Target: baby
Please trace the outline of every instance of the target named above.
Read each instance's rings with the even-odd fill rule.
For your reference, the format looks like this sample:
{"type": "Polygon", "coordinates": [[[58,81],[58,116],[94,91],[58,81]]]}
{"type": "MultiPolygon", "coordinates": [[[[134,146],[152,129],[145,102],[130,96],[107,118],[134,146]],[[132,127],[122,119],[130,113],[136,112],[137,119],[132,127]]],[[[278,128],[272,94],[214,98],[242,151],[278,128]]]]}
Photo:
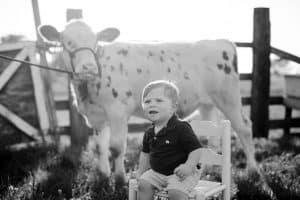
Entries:
{"type": "Polygon", "coordinates": [[[196,167],[200,157],[199,151],[201,146],[189,123],[182,121],[176,116],[176,112],[179,98],[179,90],[176,85],[171,82],[163,80],[159,80],[151,82],[145,86],[142,96],[142,106],[146,116],[152,123],[152,127],[145,132],[143,139],[143,146],[139,161],[139,167],[137,175],[139,186],[138,196],[140,200],[153,200],[154,188],[161,189],[166,187],[170,200],[179,200],[188,199],[188,195],[198,182],[199,178],[199,173],[196,167]]]}

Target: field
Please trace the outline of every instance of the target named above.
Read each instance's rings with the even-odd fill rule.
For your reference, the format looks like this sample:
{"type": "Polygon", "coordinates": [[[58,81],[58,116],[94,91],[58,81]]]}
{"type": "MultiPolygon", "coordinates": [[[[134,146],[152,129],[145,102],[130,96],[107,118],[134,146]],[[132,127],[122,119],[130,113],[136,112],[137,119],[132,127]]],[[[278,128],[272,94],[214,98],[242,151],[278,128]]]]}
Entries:
{"type": "MultiPolygon", "coordinates": [[[[31,200],[32,199],[59,199],[70,198],[78,200],[83,200],[92,199],[99,200],[110,199],[123,200],[127,199],[127,187],[118,187],[114,184],[113,179],[103,181],[96,168],[97,159],[92,152],[86,151],[79,152],[73,149],[67,148],[64,153],[58,152],[54,146],[30,148],[15,152],[1,151],[0,156],[2,161],[1,168],[1,178],[0,199],[6,200],[25,199],[31,200]]],[[[255,139],[256,157],[259,163],[269,185],[273,190],[278,199],[299,199],[300,195],[300,147],[288,138],[277,140],[255,139]]],[[[268,191],[262,187],[262,181],[254,174],[248,174],[245,169],[245,156],[238,140],[232,138],[232,178],[234,183],[232,185],[232,194],[235,199],[273,199],[268,191]]],[[[141,146],[139,137],[132,137],[128,142],[128,147],[125,161],[128,177],[136,167],[141,146]]],[[[219,169],[213,167],[203,175],[203,178],[217,180],[220,178],[219,169]]]]}
{"type": "MultiPolygon", "coordinates": [[[[69,147],[69,136],[64,136],[60,138],[62,142],[58,149],[56,145],[29,148],[14,152],[4,150],[0,151],[1,166],[0,169],[0,199],[7,200],[23,199],[30,200],[70,199],[77,200],[86,200],[90,199],[97,200],[110,200],[112,199],[123,200],[127,199],[127,186],[120,187],[115,185],[112,177],[108,180],[104,180],[95,167],[98,161],[97,157],[93,152],[86,150],[80,150],[69,147]]],[[[282,134],[282,130],[275,130],[270,132],[270,139],[255,139],[256,158],[259,162],[262,170],[270,187],[273,191],[277,199],[300,199],[300,141],[298,136],[285,137],[281,138],[282,134]]],[[[256,174],[248,174],[245,168],[245,157],[240,142],[236,138],[232,138],[232,178],[233,182],[232,189],[232,196],[236,199],[240,200],[245,199],[276,199],[262,185],[261,179],[256,174]]],[[[142,133],[135,133],[128,136],[128,145],[125,162],[127,173],[130,178],[131,172],[137,168],[138,157],[141,149],[141,141],[142,133]]],[[[282,77],[272,77],[272,95],[282,95],[284,86],[282,77]]],[[[282,119],[284,115],[284,106],[275,106],[270,108],[270,117],[282,119]]],[[[203,178],[210,179],[219,179],[219,169],[212,168],[203,175],[203,178]]],[[[250,82],[242,82],[241,92],[243,96],[249,96],[250,82]]],[[[60,85],[66,80],[62,78],[55,83],[62,83],[55,86],[59,95],[61,96],[65,95],[65,88],[60,85]]],[[[249,112],[249,107],[244,107],[245,112],[249,112]]],[[[131,119],[134,121],[139,119],[131,119]]],[[[66,116],[59,116],[63,118],[66,116]]]]}

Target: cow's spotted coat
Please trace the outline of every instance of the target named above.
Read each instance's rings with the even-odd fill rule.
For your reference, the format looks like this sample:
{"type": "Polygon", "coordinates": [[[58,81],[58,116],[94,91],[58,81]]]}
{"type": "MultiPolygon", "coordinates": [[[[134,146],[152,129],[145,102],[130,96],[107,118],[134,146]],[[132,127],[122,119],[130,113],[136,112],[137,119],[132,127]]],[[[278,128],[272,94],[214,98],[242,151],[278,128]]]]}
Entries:
{"type": "MultiPolygon", "coordinates": [[[[216,106],[229,119],[242,142],[250,165],[255,167],[254,152],[252,141],[252,134],[251,125],[241,111],[241,101],[239,83],[239,76],[237,72],[237,59],[236,50],[233,44],[226,40],[204,40],[192,43],[152,43],[147,44],[135,43],[109,43],[98,47],[98,66],[92,54],[88,51],[79,51],[73,59],[75,69],[77,73],[87,72],[94,75],[73,81],[78,99],[78,107],[81,113],[86,115],[93,127],[99,130],[103,129],[103,118],[109,126],[111,133],[108,141],[102,140],[102,146],[106,147],[108,143],[115,155],[115,173],[123,178],[125,174],[123,162],[126,144],[126,136],[128,131],[127,124],[128,120],[131,115],[143,116],[141,105],[141,96],[143,87],[152,80],[165,79],[173,81],[177,84],[180,90],[180,99],[178,107],[178,114],[182,117],[187,116],[198,108],[203,118],[210,118],[212,111],[212,105],[216,106]],[[99,72],[99,66],[101,70],[101,78],[99,72]]],[[[94,34],[86,24],[80,21],[74,21],[67,25],[63,32],[58,33],[54,27],[44,26],[40,27],[40,33],[49,40],[59,41],[64,44],[66,50],[72,51],[81,47],[87,47],[94,49],[97,40],[111,41],[120,34],[113,29],[94,34]]],[[[108,166],[108,147],[103,150],[103,166],[108,166]]],[[[104,172],[109,173],[110,169],[105,169],[104,172]]],[[[67,60],[72,59],[65,54],[67,60]]]]}

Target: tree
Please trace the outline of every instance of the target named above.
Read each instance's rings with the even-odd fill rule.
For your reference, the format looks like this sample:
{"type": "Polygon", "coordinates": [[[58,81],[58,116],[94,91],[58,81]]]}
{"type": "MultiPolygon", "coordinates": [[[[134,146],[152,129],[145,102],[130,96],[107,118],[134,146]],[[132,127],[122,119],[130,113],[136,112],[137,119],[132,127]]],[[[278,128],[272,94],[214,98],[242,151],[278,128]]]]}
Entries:
{"type": "Polygon", "coordinates": [[[25,39],[25,36],[24,35],[12,34],[8,34],[8,35],[1,37],[1,43],[12,43],[21,41],[25,39]]]}

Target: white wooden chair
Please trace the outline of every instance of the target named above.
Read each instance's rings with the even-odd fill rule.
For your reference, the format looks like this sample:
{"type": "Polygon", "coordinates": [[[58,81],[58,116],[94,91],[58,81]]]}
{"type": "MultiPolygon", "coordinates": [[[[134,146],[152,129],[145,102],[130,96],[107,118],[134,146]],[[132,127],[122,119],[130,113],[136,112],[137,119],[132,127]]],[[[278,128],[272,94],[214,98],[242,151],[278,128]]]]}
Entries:
{"type": "MultiPolygon", "coordinates": [[[[202,121],[198,119],[193,119],[190,123],[193,129],[197,136],[208,136],[221,137],[222,149],[221,155],[209,148],[203,148],[201,152],[202,155],[199,163],[206,165],[216,165],[221,166],[222,170],[222,176],[221,174],[222,181],[218,182],[203,180],[199,180],[199,181],[192,194],[193,197],[188,199],[202,200],[207,199],[212,197],[219,196],[224,200],[230,200],[230,193],[231,165],[231,123],[227,120],[223,120],[217,124],[210,121],[202,121]]],[[[131,179],[129,182],[129,200],[137,200],[137,183],[135,179],[131,179]]]]}

